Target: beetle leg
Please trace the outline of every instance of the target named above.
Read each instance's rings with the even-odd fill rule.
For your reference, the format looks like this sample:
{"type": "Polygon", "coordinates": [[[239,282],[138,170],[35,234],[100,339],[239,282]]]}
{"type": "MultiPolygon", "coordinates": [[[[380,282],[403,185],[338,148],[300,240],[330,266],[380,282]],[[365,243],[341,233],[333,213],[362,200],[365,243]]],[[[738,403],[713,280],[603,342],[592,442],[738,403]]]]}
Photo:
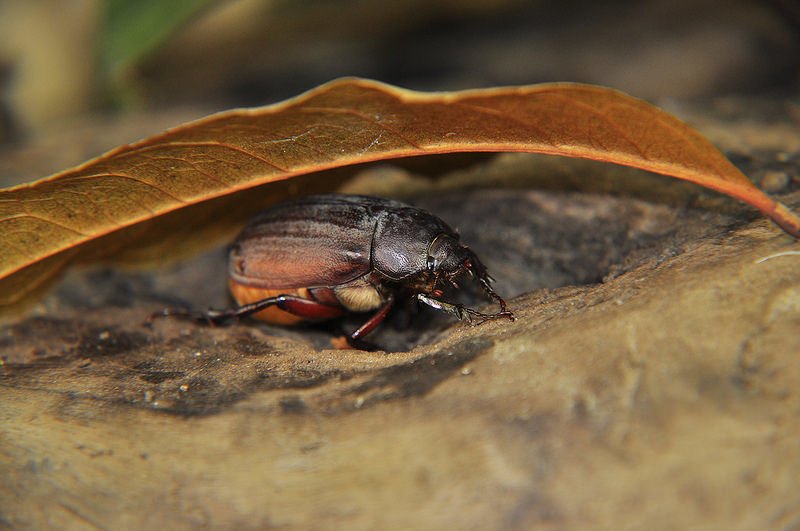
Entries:
{"type": "Polygon", "coordinates": [[[281,295],[268,298],[234,308],[221,310],[213,309],[198,313],[185,310],[175,310],[165,309],[150,316],[149,321],[155,318],[172,316],[182,318],[190,319],[212,325],[217,325],[233,318],[244,317],[258,312],[272,306],[277,306],[282,310],[304,318],[324,320],[339,317],[345,312],[340,308],[323,304],[316,301],[290,295],[281,295]]]}
{"type": "Polygon", "coordinates": [[[513,321],[514,319],[513,313],[507,310],[507,305],[504,299],[498,294],[493,290],[489,282],[490,278],[487,273],[486,278],[480,278],[479,280],[482,286],[488,295],[493,299],[498,302],[501,308],[501,313],[507,313],[513,321]]]}
{"type": "Polygon", "coordinates": [[[386,317],[394,302],[394,296],[389,295],[384,305],[380,307],[376,313],[371,316],[369,320],[364,323],[363,325],[350,335],[350,339],[356,342],[361,338],[372,332],[386,317]]]}
{"type": "Polygon", "coordinates": [[[457,319],[462,320],[467,319],[471,321],[470,314],[465,311],[469,309],[460,304],[454,304],[430,297],[421,293],[416,295],[417,300],[435,309],[455,316],[457,319]]]}
{"type": "Polygon", "coordinates": [[[474,318],[479,319],[476,324],[489,320],[504,317],[515,320],[513,313],[509,311],[503,306],[500,312],[493,314],[485,314],[467,307],[461,304],[455,304],[430,297],[421,293],[416,295],[417,300],[433,308],[450,314],[461,320],[466,320],[472,323],[474,318]]]}
{"type": "Polygon", "coordinates": [[[208,310],[205,315],[201,318],[212,324],[217,324],[231,318],[247,316],[258,312],[272,306],[277,306],[282,310],[301,317],[316,320],[324,320],[342,316],[344,311],[340,308],[319,303],[319,302],[291,295],[279,295],[227,310],[208,310]]]}
{"type": "Polygon", "coordinates": [[[277,306],[288,313],[312,320],[325,320],[340,317],[345,313],[343,308],[329,305],[300,297],[288,295],[281,295],[275,298],[278,299],[277,306]]]}

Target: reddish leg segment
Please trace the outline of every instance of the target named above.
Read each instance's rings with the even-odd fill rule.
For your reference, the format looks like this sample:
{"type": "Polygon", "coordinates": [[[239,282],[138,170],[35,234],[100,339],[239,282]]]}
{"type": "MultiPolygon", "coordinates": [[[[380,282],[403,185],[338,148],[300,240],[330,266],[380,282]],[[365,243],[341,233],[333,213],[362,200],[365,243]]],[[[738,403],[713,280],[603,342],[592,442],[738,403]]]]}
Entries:
{"type": "Polygon", "coordinates": [[[315,301],[291,295],[279,295],[279,296],[261,300],[229,310],[209,310],[206,314],[206,319],[215,324],[233,317],[240,317],[250,315],[272,306],[276,306],[289,313],[311,320],[324,320],[339,317],[345,312],[342,308],[322,304],[315,301]]]}
{"type": "Polygon", "coordinates": [[[180,310],[165,310],[151,316],[151,318],[167,316],[174,316],[188,318],[214,325],[219,324],[231,318],[248,316],[270,307],[274,305],[287,312],[309,320],[324,320],[339,317],[345,313],[343,308],[327,305],[311,300],[291,295],[280,295],[258,301],[235,308],[222,310],[209,309],[206,313],[199,313],[180,310]]]}
{"type": "MultiPolygon", "coordinates": [[[[171,316],[192,319],[212,325],[220,324],[229,319],[248,316],[273,306],[276,306],[287,312],[309,320],[325,320],[340,317],[346,313],[344,308],[324,304],[311,300],[291,295],[279,295],[230,309],[220,310],[210,309],[206,312],[193,312],[185,310],[175,310],[167,309],[150,316],[150,320],[159,317],[171,316]]],[[[384,321],[394,303],[394,296],[389,296],[385,303],[360,327],[348,337],[357,344],[365,336],[369,334],[384,321]]]]}
{"type": "Polygon", "coordinates": [[[366,322],[359,328],[351,334],[350,338],[354,341],[356,341],[372,332],[380,323],[384,321],[393,304],[394,300],[394,296],[389,296],[385,304],[366,322]]]}

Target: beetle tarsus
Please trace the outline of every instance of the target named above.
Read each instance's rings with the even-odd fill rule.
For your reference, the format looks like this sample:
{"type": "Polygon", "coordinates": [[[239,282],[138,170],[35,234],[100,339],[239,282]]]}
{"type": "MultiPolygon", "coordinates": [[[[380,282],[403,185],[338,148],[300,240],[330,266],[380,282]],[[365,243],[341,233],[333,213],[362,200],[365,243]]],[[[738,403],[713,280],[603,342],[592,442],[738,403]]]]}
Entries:
{"type": "Polygon", "coordinates": [[[230,319],[239,315],[235,313],[235,308],[232,314],[232,310],[224,310],[209,308],[206,312],[195,316],[195,320],[210,326],[216,326],[222,324],[229,319],[230,319]]]}
{"type": "Polygon", "coordinates": [[[507,318],[512,321],[516,321],[516,318],[512,312],[502,307],[499,312],[492,314],[486,314],[461,305],[456,305],[460,307],[461,311],[465,312],[467,316],[467,320],[471,323],[478,324],[491,320],[502,318],[507,318]],[[474,317],[478,319],[477,322],[473,322],[474,317]]]}
{"type": "Polygon", "coordinates": [[[210,309],[205,312],[198,312],[183,308],[166,308],[150,314],[145,321],[145,325],[150,326],[156,319],[169,317],[198,322],[212,326],[219,325],[230,317],[227,310],[218,310],[210,309]]]}
{"type": "Polygon", "coordinates": [[[486,321],[501,318],[507,318],[513,321],[516,319],[512,312],[506,309],[505,301],[501,300],[501,309],[499,312],[492,314],[483,313],[460,304],[455,304],[430,297],[421,293],[416,295],[417,300],[433,308],[444,312],[454,316],[460,320],[465,320],[473,324],[480,324],[486,321]]]}

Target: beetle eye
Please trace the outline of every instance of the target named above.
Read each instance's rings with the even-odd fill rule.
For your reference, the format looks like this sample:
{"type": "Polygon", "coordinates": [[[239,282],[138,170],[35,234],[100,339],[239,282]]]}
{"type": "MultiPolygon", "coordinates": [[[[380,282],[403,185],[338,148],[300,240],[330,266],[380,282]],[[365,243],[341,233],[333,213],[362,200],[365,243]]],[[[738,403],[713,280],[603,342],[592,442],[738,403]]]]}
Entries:
{"type": "Polygon", "coordinates": [[[435,257],[428,255],[426,265],[428,270],[432,272],[434,271],[438,268],[439,264],[438,259],[437,261],[435,257]]]}

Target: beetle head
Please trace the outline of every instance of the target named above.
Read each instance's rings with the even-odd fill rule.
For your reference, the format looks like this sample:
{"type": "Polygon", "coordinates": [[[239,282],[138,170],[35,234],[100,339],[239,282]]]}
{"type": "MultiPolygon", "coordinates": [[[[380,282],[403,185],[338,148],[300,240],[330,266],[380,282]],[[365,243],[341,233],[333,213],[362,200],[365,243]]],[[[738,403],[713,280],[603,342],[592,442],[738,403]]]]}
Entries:
{"type": "Polygon", "coordinates": [[[488,282],[490,278],[485,268],[473,251],[459,242],[456,237],[443,233],[436,236],[431,242],[428,248],[427,259],[427,268],[436,280],[442,280],[457,288],[456,279],[466,274],[473,278],[488,282]]]}
{"type": "Polygon", "coordinates": [[[452,282],[460,275],[469,269],[469,265],[474,257],[474,253],[462,245],[453,237],[444,233],[440,233],[431,242],[428,247],[427,254],[427,270],[437,278],[444,278],[452,282]]]}
{"type": "Polygon", "coordinates": [[[490,298],[498,302],[501,307],[501,312],[506,312],[506,303],[493,289],[489,283],[493,280],[475,253],[463,245],[454,237],[448,234],[443,233],[436,236],[431,242],[428,248],[427,259],[427,269],[432,274],[434,285],[441,280],[458,289],[456,279],[465,274],[475,278],[490,298]]]}

